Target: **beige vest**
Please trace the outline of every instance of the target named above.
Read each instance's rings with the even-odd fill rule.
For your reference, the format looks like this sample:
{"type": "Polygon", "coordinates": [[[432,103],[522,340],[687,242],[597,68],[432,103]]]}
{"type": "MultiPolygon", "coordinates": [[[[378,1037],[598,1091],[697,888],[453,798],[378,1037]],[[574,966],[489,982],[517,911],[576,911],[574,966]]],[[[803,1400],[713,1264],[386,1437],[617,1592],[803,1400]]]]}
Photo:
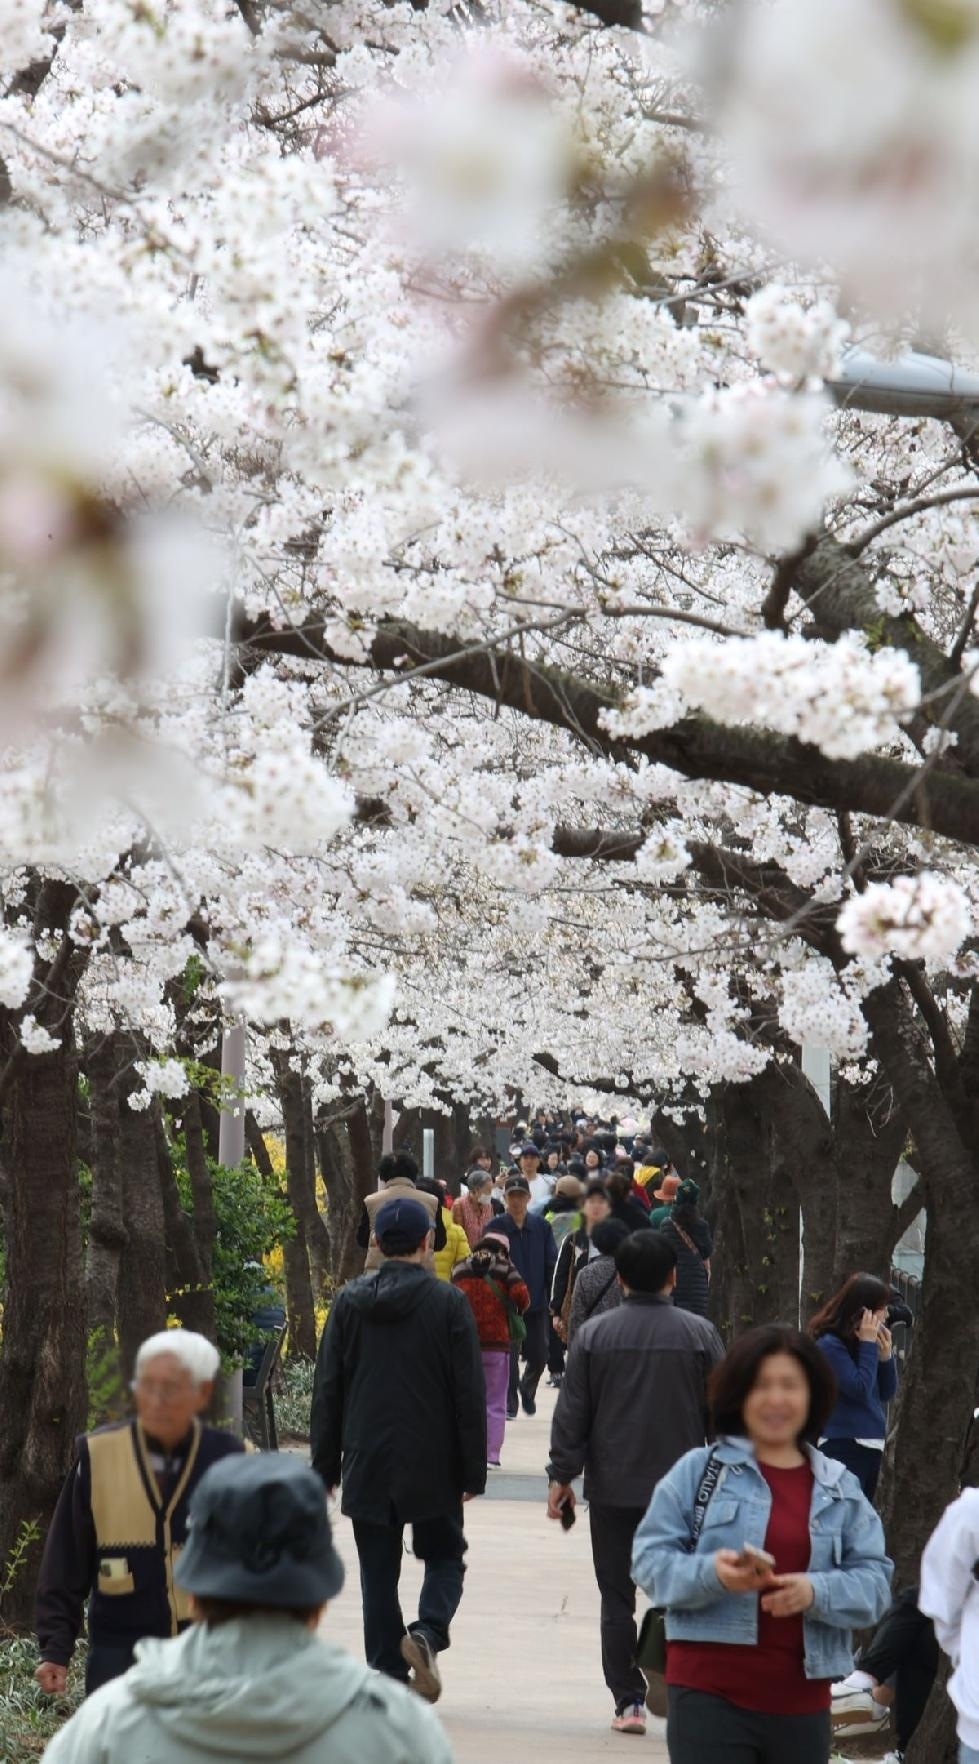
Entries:
{"type": "MultiPolygon", "coordinates": [[[[373,1238],[374,1224],[377,1212],[385,1202],[404,1196],[419,1202],[429,1214],[434,1229],[440,1204],[435,1196],[417,1188],[413,1183],[405,1179],[398,1178],[393,1180],[365,1198],[364,1204],[369,1216],[372,1236],[365,1262],[365,1272],[380,1267],[385,1259],[373,1238]]],[[[434,1250],[430,1247],[425,1256],[423,1265],[435,1274],[434,1250]]]]}

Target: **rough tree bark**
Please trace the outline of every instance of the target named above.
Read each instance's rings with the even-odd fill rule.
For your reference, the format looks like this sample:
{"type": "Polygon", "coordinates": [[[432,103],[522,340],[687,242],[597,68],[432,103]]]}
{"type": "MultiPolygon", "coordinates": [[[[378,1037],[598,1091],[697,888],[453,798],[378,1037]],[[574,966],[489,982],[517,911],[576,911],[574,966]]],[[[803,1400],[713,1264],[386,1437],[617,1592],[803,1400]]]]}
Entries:
{"type": "Polygon", "coordinates": [[[331,1262],[330,1237],[317,1206],[315,1156],[310,1134],[311,1118],[307,1103],[307,1086],[295,1048],[272,1049],[272,1062],[285,1133],[286,1185],[288,1200],[296,1221],[297,1239],[301,1236],[308,1265],[308,1275],[314,1300],[321,1300],[327,1290],[331,1262]]]}
{"type": "Polygon", "coordinates": [[[798,1223],[783,1167],[773,1158],[772,1134],[755,1081],[718,1087],[710,1113],[716,1118],[717,1148],[713,1160],[712,1191],[715,1222],[715,1251],[712,1260],[711,1316],[726,1341],[753,1325],[794,1318],[798,1303],[798,1223]]]}
{"type": "MultiPolygon", "coordinates": [[[[53,962],[36,959],[28,1008],[60,1044],[54,1051],[33,1056],[20,1053],[15,1028],[6,1016],[0,1034],[6,1064],[2,1076],[7,1261],[0,1376],[0,1564],[6,1564],[26,1524],[36,1526],[42,1539],[70,1462],[74,1437],[86,1424],[85,1333],[82,1327],[82,1248],[76,1146],[78,1060],[74,1038],[73,1007],[87,955],[69,942],[66,928],[77,897],[74,888],[62,881],[44,880],[35,888],[34,934],[60,940],[53,962]]],[[[11,1590],[4,1596],[2,1618],[11,1627],[30,1630],[40,1545],[29,1547],[11,1590]]]]}
{"type": "Polygon", "coordinates": [[[141,1342],[167,1325],[167,1263],[165,1217],[154,1123],[151,1112],[131,1109],[129,1099],[141,1085],[129,1059],[117,1078],[119,1101],[119,1149],[127,1238],[120,1262],[118,1297],[119,1344],[124,1380],[132,1379],[137,1349],[141,1342]]]}
{"type": "Polygon", "coordinates": [[[119,1094],[114,1082],[121,1064],[114,1034],[93,1039],[84,1053],[84,1068],[89,1081],[89,1104],[92,1163],[92,1203],[85,1264],[85,1313],[88,1336],[101,1338],[108,1346],[115,1338],[120,1259],[127,1237],[123,1199],[123,1183],[119,1152],[119,1094]]]}
{"type": "Polygon", "coordinates": [[[170,1306],[184,1327],[205,1335],[210,1340],[216,1342],[216,1320],[213,1287],[204,1270],[190,1217],[183,1208],[174,1172],[161,1103],[156,1098],[150,1111],[152,1121],[156,1166],[164,1217],[167,1266],[167,1288],[170,1306]]]}

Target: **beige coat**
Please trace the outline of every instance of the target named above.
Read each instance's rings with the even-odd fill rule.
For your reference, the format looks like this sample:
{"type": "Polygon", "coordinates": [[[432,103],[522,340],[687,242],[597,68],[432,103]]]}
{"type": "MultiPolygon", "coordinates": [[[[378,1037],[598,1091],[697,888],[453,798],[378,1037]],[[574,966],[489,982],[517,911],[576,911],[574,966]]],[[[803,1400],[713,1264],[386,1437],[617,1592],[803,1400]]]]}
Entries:
{"type": "MultiPolygon", "coordinates": [[[[434,1229],[438,1215],[439,1203],[436,1197],[418,1188],[408,1179],[396,1178],[365,1198],[364,1204],[370,1221],[372,1237],[365,1261],[365,1273],[382,1265],[384,1259],[373,1237],[374,1225],[377,1212],[385,1202],[404,1196],[417,1201],[424,1206],[430,1217],[434,1229]]],[[[424,1265],[433,1275],[436,1271],[433,1249],[430,1245],[424,1260],[424,1265]]]]}

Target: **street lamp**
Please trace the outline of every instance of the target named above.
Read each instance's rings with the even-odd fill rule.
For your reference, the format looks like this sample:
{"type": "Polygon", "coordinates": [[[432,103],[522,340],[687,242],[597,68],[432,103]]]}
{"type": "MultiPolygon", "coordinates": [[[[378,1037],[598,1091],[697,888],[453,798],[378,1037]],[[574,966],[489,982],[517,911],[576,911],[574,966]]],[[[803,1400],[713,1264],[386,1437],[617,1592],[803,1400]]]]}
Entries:
{"type": "Polygon", "coordinates": [[[839,374],[826,382],[828,389],[839,406],[888,415],[935,418],[944,420],[974,413],[979,423],[979,374],[968,371],[943,358],[911,350],[892,361],[882,360],[866,349],[852,348],[844,352],[839,374]]]}

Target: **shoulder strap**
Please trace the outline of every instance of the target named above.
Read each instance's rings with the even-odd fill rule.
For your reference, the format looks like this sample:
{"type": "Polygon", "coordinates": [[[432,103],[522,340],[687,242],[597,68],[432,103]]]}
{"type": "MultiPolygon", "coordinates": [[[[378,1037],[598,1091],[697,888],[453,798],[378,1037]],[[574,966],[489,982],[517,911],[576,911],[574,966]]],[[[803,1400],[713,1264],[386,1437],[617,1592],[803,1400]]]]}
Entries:
{"type": "Polygon", "coordinates": [[[586,1320],[591,1317],[601,1302],[614,1284],[617,1271],[613,1269],[613,1273],[602,1287],[594,1298],[586,1313],[586,1320]]]}
{"type": "Polygon", "coordinates": [[[695,1548],[702,1532],[708,1506],[723,1473],[723,1468],[713,1447],[709,1454],[702,1477],[695,1496],[691,1537],[691,1548],[695,1548]]]}
{"type": "Polygon", "coordinates": [[[676,1222],[672,1217],[668,1222],[672,1228],[677,1234],[687,1249],[698,1255],[702,1255],[695,1242],[685,1230],[680,1226],[676,1222]]]}

